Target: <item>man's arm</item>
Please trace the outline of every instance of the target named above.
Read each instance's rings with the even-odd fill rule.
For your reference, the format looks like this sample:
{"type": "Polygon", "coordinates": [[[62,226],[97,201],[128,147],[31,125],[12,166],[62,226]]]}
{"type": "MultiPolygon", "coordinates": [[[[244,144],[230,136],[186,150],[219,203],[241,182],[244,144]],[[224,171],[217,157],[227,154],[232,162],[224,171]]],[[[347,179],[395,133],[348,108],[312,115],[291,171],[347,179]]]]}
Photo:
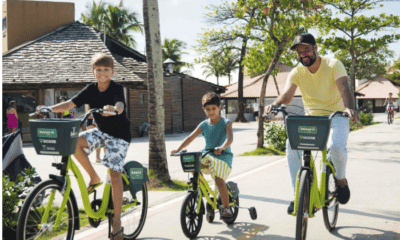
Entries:
{"type": "Polygon", "coordinates": [[[273,106],[280,106],[283,104],[288,105],[292,100],[296,91],[297,87],[298,86],[293,83],[288,82],[283,93],[277,97],[277,98],[272,104],[265,107],[265,113],[268,114],[270,113],[273,106]]]}
{"type": "Polygon", "coordinates": [[[355,110],[355,102],[354,97],[350,89],[348,82],[348,76],[339,77],[336,81],[337,86],[343,102],[345,108],[345,112],[347,112],[352,122],[358,121],[358,114],[355,110]]]}

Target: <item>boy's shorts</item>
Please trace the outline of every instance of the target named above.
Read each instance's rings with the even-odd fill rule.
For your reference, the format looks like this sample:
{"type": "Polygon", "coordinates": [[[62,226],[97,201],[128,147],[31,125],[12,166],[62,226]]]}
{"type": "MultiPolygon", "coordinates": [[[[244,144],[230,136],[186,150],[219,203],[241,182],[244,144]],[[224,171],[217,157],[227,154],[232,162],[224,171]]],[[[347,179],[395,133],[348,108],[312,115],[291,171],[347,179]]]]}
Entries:
{"type": "Polygon", "coordinates": [[[104,158],[102,159],[102,163],[107,167],[115,171],[123,172],[123,167],[124,163],[130,143],[129,143],[122,139],[113,137],[106,133],[101,132],[98,128],[94,128],[80,133],[79,137],[83,137],[87,142],[89,149],[89,154],[94,150],[105,146],[106,150],[104,158]]]}
{"type": "Polygon", "coordinates": [[[228,164],[220,159],[214,157],[209,155],[208,155],[202,159],[201,162],[204,165],[208,165],[208,168],[202,169],[201,168],[202,173],[207,174],[211,174],[212,178],[215,179],[215,175],[216,176],[225,180],[226,180],[231,172],[232,168],[228,166],[228,164]]]}

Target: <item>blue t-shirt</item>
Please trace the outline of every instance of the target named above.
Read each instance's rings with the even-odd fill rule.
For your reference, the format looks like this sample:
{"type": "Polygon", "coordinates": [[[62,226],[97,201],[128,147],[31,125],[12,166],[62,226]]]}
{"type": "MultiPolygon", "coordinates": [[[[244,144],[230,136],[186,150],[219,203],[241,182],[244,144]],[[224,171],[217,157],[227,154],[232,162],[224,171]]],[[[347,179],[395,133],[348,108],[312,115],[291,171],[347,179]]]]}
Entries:
{"type": "MultiPolygon", "coordinates": [[[[225,118],[221,118],[221,119],[217,124],[213,125],[209,123],[208,118],[199,124],[200,128],[205,139],[206,145],[202,152],[205,153],[206,151],[205,149],[216,148],[222,146],[225,141],[226,141],[227,137],[226,130],[226,126],[231,121],[225,118]]],[[[215,155],[213,152],[208,154],[223,161],[226,162],[228,166],[232,168],[232,162],[233,156],[230,145],[221,155],[215,155]]]]}

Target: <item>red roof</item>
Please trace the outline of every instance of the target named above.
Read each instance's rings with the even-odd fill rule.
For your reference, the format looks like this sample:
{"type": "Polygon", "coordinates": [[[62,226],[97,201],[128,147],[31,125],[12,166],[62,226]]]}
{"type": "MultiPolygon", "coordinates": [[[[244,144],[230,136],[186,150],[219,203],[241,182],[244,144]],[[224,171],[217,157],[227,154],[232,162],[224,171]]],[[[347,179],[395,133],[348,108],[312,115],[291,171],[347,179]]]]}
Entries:
{"type": "MultiPolygon", "coordinates": [[[[263,81],[265,74],[263,74],[258,76],[251,78],[243,80],[243,98],[259,98],[260,96],[263,81]]],[[[286,66],[279,62],[277,67],[281,70],[276,77],[277,85],[278,85],[279,93],[283,93],[286,83],[287,78],[290,72],[294,68],[286,66]]],[[[266,93],[265,97],[270,97],[274,98],[278,96],[278,94],[274,80],[273,76],[270,75],[267,82],[266,93]]],[[[238,98],[238,82],[225,86],[227,90],[221,97],[224,98],[238,98]]],[[[298,87],[294,96],[301,96],[301,93],[298,87]]]]}
{"type": "Polygon", "coordinates": [[[385,77],[381,76],[378,76],[373,79],[366,82],[358,86],[357,86],[355,90],[360,93],[365,94],[364,96],[357,96],[358,99],[383,99],[388,98],[388,95],[390,92],[393,93],[392,97],[394,98],[398,98],[398,94],[400,91],[400,87],[394,85],[390,80],[385,77]]]}

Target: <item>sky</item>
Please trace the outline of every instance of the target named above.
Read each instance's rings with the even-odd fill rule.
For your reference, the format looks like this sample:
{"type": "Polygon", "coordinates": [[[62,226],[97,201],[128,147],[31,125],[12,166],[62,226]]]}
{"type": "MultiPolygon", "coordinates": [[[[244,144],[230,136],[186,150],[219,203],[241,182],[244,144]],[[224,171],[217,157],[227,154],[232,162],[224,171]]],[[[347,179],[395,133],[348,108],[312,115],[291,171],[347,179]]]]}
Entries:
{"type": "MultiPolygon", "coordinates": [[[[204,8],[212,4],[218,5],[224,2],[220,0],[159,0],[160,26],[161,39],[168,38],[170,39],[175,38],[186,43],[188,47],[185,51],[190,54],[182,55],[183,61],[193,63],[198,54],[193,50],[193,46],[197,45],[198,34],[204,32],[203,28],[214,28],[204,21],[204,16],[209,11],[204,8]]],[[[365,12],[364,15],[378,15],[382,13],[391,14],[399,16],[400,0],[388,0],[382,3],[384,7],[365,12]]],[[[124,5],[128,10],[137,12],[139,20],[143,23],[142,4],[142,0],[125,0],[124,5]]],[[[81,14],[86,11],[86,5],[93,1],[83,0],[56,0],[62,2],[75,2],[75,20],[81,20],[81,14]]],[[[137,43],[136,50],[142,53],[145,51],[145,37],[143,33],[132,34],[137,43]]],[[[193,76],[202,79],[206,78],[202,74],[203,70],[199,64],[195,64],[195,70],[191,72],[193,76]]],[[[395,60],[400,56],[400,42],[389,45],[389,49],[395,51],[395,60]]],[[[104,0],[105,2],[118,5],[121,0],[104,0]]],[[[220,78],[220,84],[224,85],[228,84],[228,78],[220,78]]],[[[205,80],[216,83],[216,77],[210,77],[205,80]]],[[[317,31],[312,30],[310,31],[315,37],[319,36],[317,31]]],[[[233,82],[237,82],[237,72],[233,76],[233,82]]],[[[96,4],[100,1],[96,0],[96,4]]],[[[233,0],[229,0],[231,3],[233,0]]]]}

